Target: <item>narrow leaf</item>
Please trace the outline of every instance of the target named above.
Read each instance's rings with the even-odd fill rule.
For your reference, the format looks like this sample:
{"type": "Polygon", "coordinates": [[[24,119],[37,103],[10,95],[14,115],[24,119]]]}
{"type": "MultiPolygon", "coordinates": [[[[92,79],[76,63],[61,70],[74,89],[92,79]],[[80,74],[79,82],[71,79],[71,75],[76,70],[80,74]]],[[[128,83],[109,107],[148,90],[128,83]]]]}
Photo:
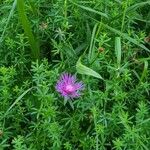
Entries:
{"type": "Polygon", "coordinates": [[[89,11],[104,17],[107,18],[108,18],[108,15],[105,13],[103,13],[99,11],[97,11],[89,7],[88,7],[81,5],[78,4],[72,1],[71,1],[73,4],[87,11],[89,11]]]}
{"type": "Polygon", "coordinates": [[[0,40],[0,46],[2,41],[3,41],[4,37],[7,27],[8,26],[12,16],[13,16],[15,8],[16,8],[17,0],[14,0],[13,4],[8,17],[6,23],[6,24],[3,30],[0,40]]]}
{"type": "Polygon", "coordinates": [[[12,108],[24,97],[27,93],[33,89],[34,88],[29,88],[29,89],[23,92],[14,102],[9,108],[4,115],[4,118],[12,108]]]}
{"type": "Polygon", "coordinates": [[[150,50],[147,48],[142,44],[141,44],[136,40],[130,37],[125,33],[120,32],[120,31],[113,28],[105,24],[102,25],[104,26],[111,31],[119,35],[120,36],[121,36],[131,42],[145,50],[149,52],[150,52],[150,50]]]}
{"type": "Polygon", "coordinates": [[[83,74],[95,77],[101,79],[103,79],[100,74],[99,74],[93,70],[91,68],[87,67],[81,63],[81,58],[78,59],[80,60],[78,60],[76,65],[76,69],[79,74],[83,74]]]}
{"type": "Polygon", "coordinates": [[[127,12],[132,11],[134,8],[134,10],[140,7],[143,7],[145,5],[150,5],[150,1],[148,1],[144,2],[136,3],[136,4],[131,6],[127,8],[127,12]]]}
{"type": "Polygon", "coordinates": [[[96,31],[98,24],[99,23],[96,23],[93,29],[92,34],[90,45],[88,57],[90,63],[91,61],[94,57],[94,47],[93,49],[94,45],[93,47],[94,43],[94,39],[96,31]]]}
{"type": "Polygon", "coordinates": [[[19,13],[20,20],[22,24],[24,30],[28,38],[29,43],[31,47],[31,52],[33,59],[39,59],[40,55],[40,50],[38,45],[33,35],[31,28],[31,26],[27,17],[24,6],[24,0],[17,0],[18,13],[19,13]]]}
{"type": "Polygon", "coordinates": [[[115,40],[115,50],[117,59],[117,63],[118,67],[120,67],[121,61],[121,41],[120,37],[116,37],[115,40]]]}
{"type": "Polygon", "coordinates": [[[144,67],[142,75],[140,79],[140,82],[142,82],[145,77],[146,77],[148,69],[148,61],[145,60],[144,63],[144,67]]]}

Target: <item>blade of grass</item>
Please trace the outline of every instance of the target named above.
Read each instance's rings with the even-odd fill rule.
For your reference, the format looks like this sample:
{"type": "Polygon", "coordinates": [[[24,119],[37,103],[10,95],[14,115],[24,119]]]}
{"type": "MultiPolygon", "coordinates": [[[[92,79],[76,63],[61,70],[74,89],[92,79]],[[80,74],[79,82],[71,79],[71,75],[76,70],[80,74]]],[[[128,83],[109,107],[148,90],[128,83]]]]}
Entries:
{"type": "Polygon", "coordinates": [[[76,64],[76,69],[79,74],[83,74],[95,77],[101,79],[103,79],[100,74],[99,74],[93,70],[91,68],[87,67],[81,63],[81,57],[80,57],[76,64]]]}
{"type": "Polygon", "coordinates": [[[138,18],[135,18],[135,20],[140,20],[138,21],[144,22],[150,24],[150,20],[146,20],[138,18]]]}
{"type": "Polygon", "coordinates": [[[33,89],[33,88],[34,87],[30,88],[22,93],[14,102],[9,108],[4,115],[5,118],[6,116],[15,105],[24,97],[27,93],[33,89]]]}
{"type": "Polygon", "coordinates": [[[136,3],[136,4],[131,6],[127,8],[127,12],[132,11],[134,8],[134,10],[140,7],[144,7],[143,6],[148,4],[149,5],[150,5],[150,1],[148,1],[144,2],[136,3]]]}
{"type": "Polygon", "coordinates": [[[97,30],[98,23],[96,23],[93,29],[92,34],[90,45],[88,57],[90,63],[91,61],[94,57],[94,48],[93,47],[94,43],[94,39],[96,32],[96,28],[97,30]]]}
{"type": "Polygon", "coordinates": [[[89,7],[88,7],[81,5],[78,4],[70,0],[70,2],[79,7],[87,11],[89,11],[104,17],[107,18],[108,18],[108,15],[105,13],[103,13],[99,11],[97,11],[89,7]]]}
{"type": "Polygon", "coordinates": [[[20,19],[20,21],[23,27],[25,33],[28,38],[29,43],[31,48],[31,54],[33,59],[35,60],[40,58],[40,50],[38,44],[35,39],[32,32],[31,26],[28,19],[25,11],[24,0],[17,0],[17,6],[20,19]]]}
{"type": "Polygon", "coordinates": [[[119,69],[121,65],[121,41],[120,37],[116,37],[115,40],[115,51],[117,59],[117,63],[119,69]]]}
{"type": "Polygon", "coordinates": [[[146,57],[148,58],[142,58],[136,59],[141,62],[148,61],[150,60],[150,57],[146,57]]]}
{"type": "MultiPolygon", "coordinates": [[[[134,9],[134,12],[137,8],[142,7],[145,5],[150,5],[150,1],[145,1],[147,2],[141,2],[131,6],[126,9],[126,14],[133,11],[134,9]]],[[[119,18],[123,15],[121,14],[118,15],[114,17],[115,18],[110,19],[110,23],[111,22],[117,19],[121,19],[119,18]]]]}
{"type": "Polygon", "coordinates": [[[145,60],[144,63],[144,67],[142,75],[140,79],[140,83],[143,81],[147,74],[148,68],[148,61],[145,60]]]}
{"type": "Polygon", "coordinates": [[[132,71],[139,81],[140,81],[140,77],[136,71],[134,70],[132,70],[132,71]]]}
{"type": "MultiPolygon", "coordinates": [[[[136,45],[149,52],[150,52],[150,49],[149,49],[142,44],[141,44],[136,40],[130,37],[125,33],[120,33],[122,32],[118,30],[109,26],[108,25],[101,22],[102,25],[109,30],[115,33],[116,34],[120,35],[119,36],[124,38],[125,39],[126,39],[132,43],[136,45]]],[[[99,23],[99,21],[91,17],[88,17],[91,19],[99,23]]]]}
{"type": "Polygon", "coordinates": [[[2,33],[0,40],[0,46],[2,42],[3,42],[5,33],[7,28],[7,26],[8,26],[12,16],[13,16],[15,8],[16,8],[17,0],[14,0],[13,4],[8,17],[6,23],[6,24],[2,33]]]}
{"type": "Polygon", "coordinates": [[[118,3],[121,4],[121,1],[119,0],[114,0],[118,3]]]}
{"type": "Polygon", "coordinates": [[[126,39],[132,43],[136,45],[149,52],[150,52],[150,50],[143,45],[144,44],[141,44],[136,40],[130,37],[125,33],[122,33],[122,32],[111,27],[105,24],[102,25],[111,31],[126,39]]]}

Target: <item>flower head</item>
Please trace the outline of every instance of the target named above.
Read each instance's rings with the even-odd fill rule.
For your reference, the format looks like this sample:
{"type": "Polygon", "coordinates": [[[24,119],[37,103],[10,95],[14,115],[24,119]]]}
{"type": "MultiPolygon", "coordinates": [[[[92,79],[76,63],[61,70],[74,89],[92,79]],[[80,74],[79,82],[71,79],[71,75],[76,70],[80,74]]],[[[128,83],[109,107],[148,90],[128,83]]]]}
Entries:
{"type": "Polygon", "coordinates": [[[76,77],[71,75],[72,74],[65,73],[63,74],[62,74],[56,85],[56,89],[63,97],[68,98],[75,98],[80,96],[80,90],[83,90],[83,84],[82,82],[78,82],[76,81],[76,77]]]}

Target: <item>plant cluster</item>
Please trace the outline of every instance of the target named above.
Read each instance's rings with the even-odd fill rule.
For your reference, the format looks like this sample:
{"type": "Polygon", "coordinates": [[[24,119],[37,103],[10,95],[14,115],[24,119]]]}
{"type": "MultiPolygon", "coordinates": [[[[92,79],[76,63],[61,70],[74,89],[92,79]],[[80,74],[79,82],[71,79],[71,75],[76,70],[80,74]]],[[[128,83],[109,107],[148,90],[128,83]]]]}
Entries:
{"type": "Polygon", "coordinates": [[[0,150],[87,150],[150,150],[150,70],[149,66],[150,58],[150,19],[150,1],[132,0],[64,0],[0,0],[0,104],[0,150]]]}

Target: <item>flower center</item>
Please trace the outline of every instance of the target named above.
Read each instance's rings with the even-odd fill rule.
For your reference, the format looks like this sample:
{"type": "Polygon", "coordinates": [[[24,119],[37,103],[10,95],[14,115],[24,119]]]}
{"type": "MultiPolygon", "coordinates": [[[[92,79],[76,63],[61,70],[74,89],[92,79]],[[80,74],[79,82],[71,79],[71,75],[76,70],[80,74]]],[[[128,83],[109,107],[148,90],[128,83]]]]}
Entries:
{"type": "Polygon", "coordinates": [[[75,90],[73,86],[69,84],[68,86],[67,84],[65,90],[67,93],[71,93],[75,91],[73,90],[75,90]]]}

